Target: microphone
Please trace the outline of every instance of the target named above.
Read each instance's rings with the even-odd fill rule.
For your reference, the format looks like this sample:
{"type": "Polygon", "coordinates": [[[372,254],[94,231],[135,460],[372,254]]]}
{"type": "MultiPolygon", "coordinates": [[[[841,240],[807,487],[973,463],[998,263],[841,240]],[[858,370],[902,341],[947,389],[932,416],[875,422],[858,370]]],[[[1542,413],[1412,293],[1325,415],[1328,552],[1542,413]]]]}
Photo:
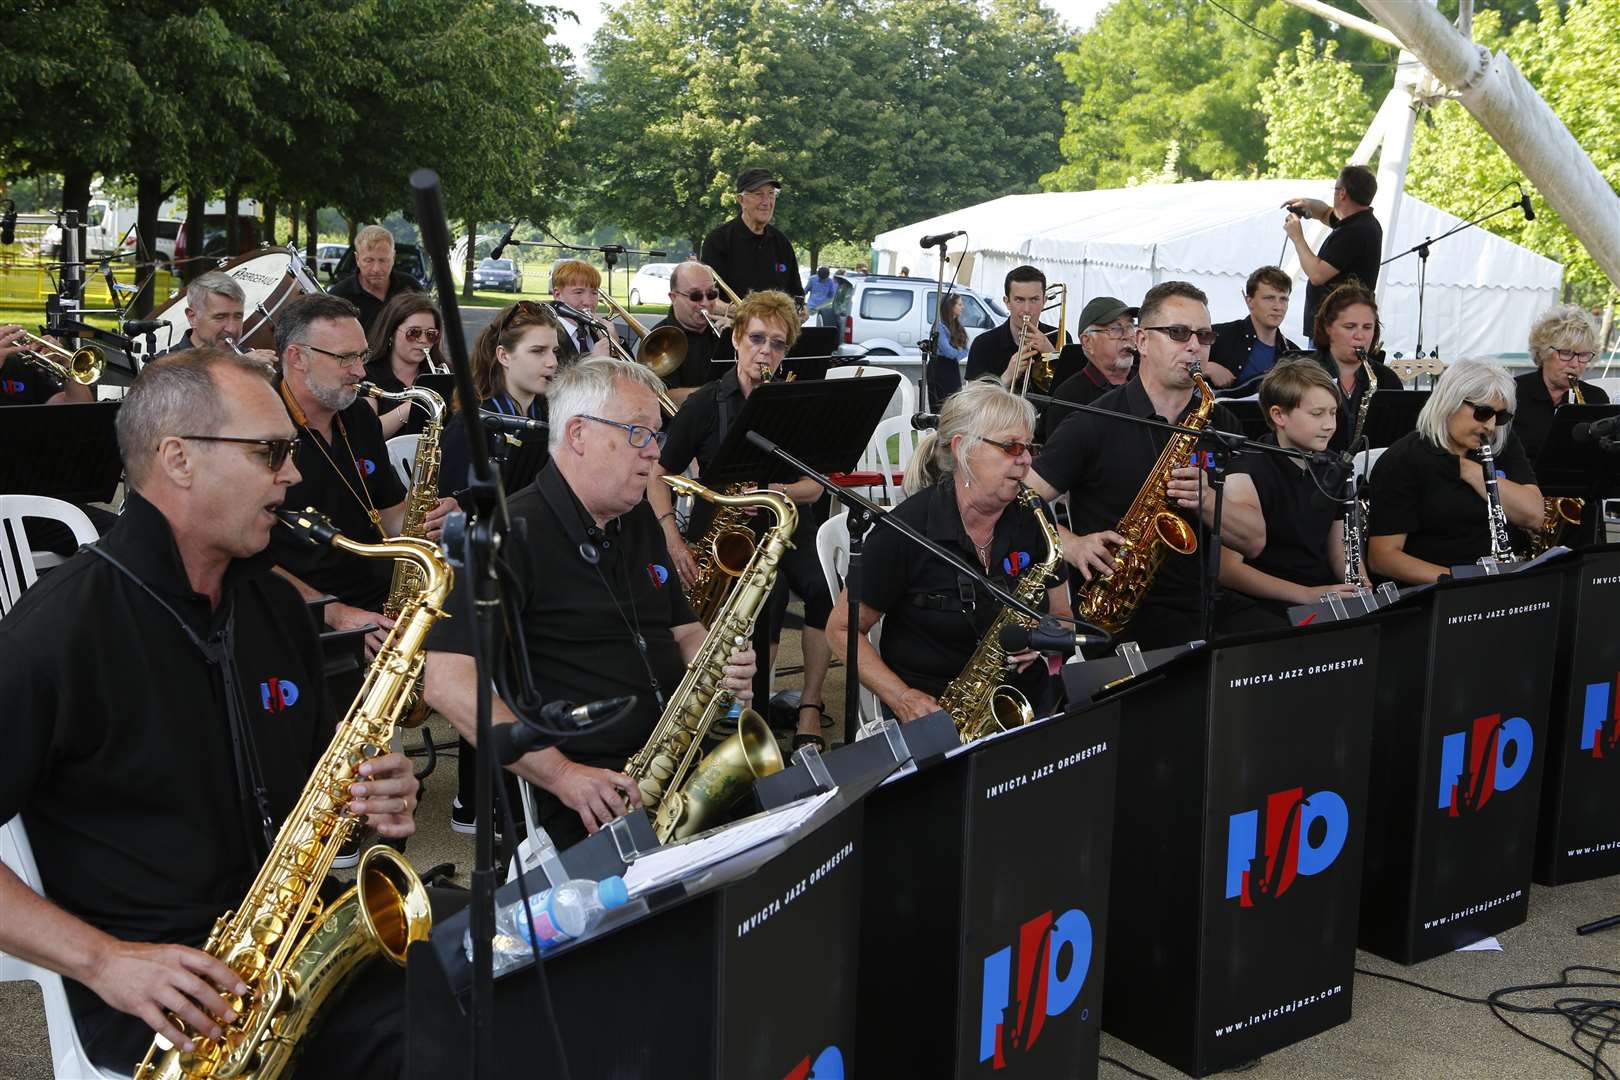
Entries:
{"type": "Polygon", "coordinates": [[[926,249],[935,247],[955,238],[966,235],[966,230],[957,230],[950,232],[930,235],[923,238],[920,243],[921,248],[926,249]]]}
{"type": "Polygon", "coordinates": [[[156,332],[169,324],[162,320],[131,320],[124,323],[122,328],[125,333],[131,336],[156,332]]]}
{"type": "Polygon", "coordinates": [[[1309,211],[1303,207],[1296,204],[1297,205],[1291,205],[1286,208],[1288,212],[1303,219],[1309,217],[1309,211]]]}
{"type": "Polygon", "coordinates": [[[492,259],[497,259],[501,257],[505,250],[512,242],[516,224],[515,220],[497,244],[488,257],[492,259]]]}
{"type": "Polygon", "coordinates": [[[544,433],[549,429],[546,421],[485,410],[480,410],[480,416],[486,426],[505,431],[518,431],[544,433]]]}
{"type": "Polygon", "coordinates": [[[6,200],[7,209],[2,217],[0,215],[0,245],[9,245],[15,242],[15,231],[18,215],[13,200],[6,200]]]}
{"type": "Polygon", "coordinates": [[[509,765],[528,752],[555,745],[562,735],[617,718],[630,710],[638,700],[634,694],[577,705],[566,701],[549,702],[540,709],[540,723],[534,725],[526,721],[496,725],[491,735],[498,762],[509,765]]]}
{"type": "Polygon", "coordinates": [[[1526,221],[1535,221],[1535,215],[1532,206],[1530,197],[1521,186],[1519,188],[1521,196],[1518,205],[1521,210],[1526,221]]]}
{"type": "Polygon", "coordinates": [[[914,413],[911,418],[910,423],[913,430],[921,431],[937,429],[939,422],[939,413],[914,413]]]}
{"type": "Polygon", "coordinates": [[[1044,620],[1034,628],[1029,628],[1013,623],[1003,627],[998,636],[999,643],[1009,654],[1032,650],[1043,653],[1057,653],[1067,651],[1082,644],[1104,640],[1092,636],[1064,630],[1054,620],[1044,620]]]}

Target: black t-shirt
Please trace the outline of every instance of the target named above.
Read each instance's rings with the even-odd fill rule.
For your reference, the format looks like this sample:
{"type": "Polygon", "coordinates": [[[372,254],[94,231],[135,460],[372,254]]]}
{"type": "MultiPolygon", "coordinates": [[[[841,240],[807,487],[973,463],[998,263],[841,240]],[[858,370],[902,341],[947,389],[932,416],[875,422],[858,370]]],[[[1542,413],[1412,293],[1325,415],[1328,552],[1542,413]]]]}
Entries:
{"type": "MultiPolygon", "coordinates": [[[[1088,362],[1081,370],[1062,382],[1053,390],[1052,397],[1058,401],[1086,404],[1094,404],[1097,399],[1116,388],[1116,384],[1109,382],[1106,376],[1094,363],[1088,362]]],[[[1057,405],[1050,405],[1041,414],[1037,437],[1043,441],[1049,439],[1061,421],[1076,412],[1057,405]]]]}
{"type": "MultiPolygon", "coordinates": [[[[1010,320],[976,337],[970,347],[964,377],[968,381],[988,375],[1000,378],[1018,348],[1010,320]]],[[[1055,342],[1056,327],[1039,322],[1039,331],[1055,342]]]]}
{"type": "MultiPolygon", "coordinates": [[[[1076,413],[1060,423],[1034,463],[1034,470],[1059,493],[1069,492],[1073,531],[1080,535],[1115,528],[1129,509],[1172,434],[1161,430],[1120,422],[1088,413],[1076,413]]],[[[1181,555],[1169,550],[1134,618],[1121,634],[1121,640],[1136,638],[1151,647],[1179,643],[1202,635],[1199,555],[1181,555]],[[1137,624],[1144,621],[1153,631],[1143,637],[1137,624]]],[[[1098,408],[1161,421],[1139,379],[1134,379],[1094,400],[1098,408]]],[[[1241,433],[1241,424],[1227,408],[1215,405],[1210,424],[1219,430],[1241,433]]],[[[1165,507],[1198,527],[1195,513],[1166,500],[1165,507]]],[[[1200,402],[1194,391],[1177,422],[1183,422],[1200,402]]],[[[1207,455],[1200,450],[1197,464],[1208,467],[1207,455]]]]}
{"type": "MultiPolygon", "coordinates": [[[[719,378],[701,387],[688,397],[667,427],[669,436],[660,455],[660,464],[668,474],[683,473],[695,459],[699,467],[699,479],[709,469],[728,432],[740,413],[746,400],[737,377],[736,369],[734,365],[719,378]]],[[[688,537],[697,537],[705,531],[714,514],[712,504],[700,499],[694,500],[687,532],[688,537]]]]}
{"type": "MultiPolygon", "coordinates": [[[[1343,518],[1343,505],[1320,493],[1316,479],[1292,459],[1268,453],[1258,452],[1237,455],[1229,471],[1247,474],[1255,486],[1266,523],[1266,544],[1260,555],[1245,562],[1264,573],[1301,585],[1326,585],[1336,580],[1329,546],[1332,523],[1343,518]]],[[[1275,437],[1268,437],[1267,442],[1276,446],[1275,437]]]]}
{"type": "Polygon", "coordinates": [[[762,234],[755,235],[738,216],[710,232],[701,246],[701,261],[717,272],[740,298],[754,291],[778,290],[801,299],[804,293],[796,256],[789,238],[773,225],[766,225],[762,234]]]}
{"type": "Polygon", "coordinates": [[[415,279],[397,270],[390,273],[387,295],[384,299],[378,299],[361,285],[358,274],[353,274],[333,284],[327,291],[332,295],[341,297],[355,304],[359,311],[359,320],[368,337],[375,319],[389,299],[403,292],[421,291],[415,279]]]}
{"type": "MultiPolygon", "coordinates": [[[[1556,409],[1539,370],[1533,370],[1515,378],[1516,390],[1515,416],[1513,430],[1523,445],[1527,455],[1532,461],[1539,456],[1550,433],[1556,409]]],[[[1586,404],[1605,404],[1609,402],[1608,395],[1602,388],[1581,379],[1578,384],[1586,404]]],[[[1564,404],[1571,404],[1571,395],[1565,394],[1564,404]]]]}
{"type": "MultiPolygon", "coordinates": [[[[427,411],[410,403],[399,404],[372,398],[368,404],[376,406],[378,415],[383,416],[393,413],[397,409],[407,409],[406,419],[395,435],[420,434],[424,429],[427,418],[427,411]]],[[[366,364],[365,369],[367,380],[386,392],[399,393],[405,389],[405,384],[394,372],[390,361],[386,356],[366,364]]]]}
{"type": "MultiPolygon", "coordinates": [[[[1461,479],[1458,459],[1414,431],[1400,438],[1376,460],[1369,482],[1369,536],[1406,534],[1404,553],[1443,567],[1470,564],[1491,551],[1486,500],[1461,479]]],[[[1495,455],[1496,469],[1514,483],[1535,484],[1535,476],[1517,435],[1510,431],[1500,452],[1495,455]]],[[[1510,537],[1518,538],[1518,531],[1510,527],[1510,537]]]]}
{"type": "MultiPolygon", "coordinates": [[[[1369,367],[1376,381],[1376,390],[1403,390],[1404,385],[1399,376],[1384,364],[1374,360],[1366,361],[1366,367],[1357,368],[1353,391],[1347,396],[1342,393],[1342,384],[1338,383],[1339,366],[1327,348],[1321,348],[1310,354],[1335,382],[1338,389],[1338,424],[1329,444],[1329,449],[1339,451],[1348,450],[1363,399],[1369,385],[1373,385],[1366,372],[1369,367]]],[[[1368,417],[1379,407],[1376,394],[1368,407],[1368,417]]]]}
{"type": "Polygon", "coordinates": [[[0,406],[43,404],[62,390],[62,385],[40,367],[26,360],[19,354],[13,354],[0,365],[0,406]]]}
{"type": "MultiPolygon", "coordinates": [[[[208,663],[171,613],[114,565],[86,551],[36,583],[0,623],[0,692],[6,753],[0,756],[0,822],[21,813],[48,897],[67,912],[122,940],[200,945],[216,917],[239,904],[264,858],[264,834],[242,807],[221,668],[208,663]]],[[[225,576],[222,602],[217,611],[191,589],[165,517],[133,491],[116,526],[100,545],[161,596],[205,641],[221,629],[232,611],[239,687],[273,817],[277,823],[294,805],[335,729],[316,632],[307,606],[262,555],[232,563],[225,576]]],[[[69,998],[86,1039],[116,1014],[83,986],[68,980],[69,998]]]]}
{"type": "Polygon", "coordinates": [[[682,325],[671,314],[649,329],[649,333],[665,326],[675,327],[685,333],[687,345],[686,356],[681,366],[664,380],[669,388],[693,388],[700,387],[724,374],[724,368],[713,371],[712,362],[719,348],[720,338],[710,330],[694,331],[682,325]]]}
{"type": "MultiPolygon", "coordinates": [[[[879,651],[887,665],[911,687],[937,697],[961,671],[999,611],[998,603],[945,563],[918,549],[914,543],[889,527],[873,528],[864,545],[861,602],[885,615],[879,651]]],[[[891,512],[899,519],[975,565],[979,558],[962,524],[952,483],[948,480],[911,495],[891,512]]],[[[999,518],[992,534],[989,577],[1010,592],[1025,568],[1047,556],[1044,535],[1030,510],[1015,502],[999,518]]],[[[1037,606],[1045,610],[1045,595],[1037,606]]]]}
{"type": "Polygon", "coordinates": [[[1382,254],[1382,228],[1370,208],[1332,223],[1330,233],[1317,252],[1317,257],[1337,269],[1337,276],[1320,285],[1307,283],[1304,311],[1304,333],[1312,337],[1315,314],[1320,304],[1335,288],[1354,278],[1369,291],[1376,288],[1382,254]]]}
{"type": "MultiPolygon", "coordinates": [[[[486,424],[485,432],[491,458],[499,462],[503,489],[509,496],[530,485],[549,460],[546,432],[496,432],[486,424]]],[[[466,489],[470,482],[471,455],[463,413],[458,410],[449,415],[441,441],[441,465],[438,480],[438,490],[441,497],[456,495],[466,489]]],[[[481,401],[481,409],[511,415],[520,415],[516,402],[506,395],[481,401]]],[[[537,395],[523,415],[542,421],[547,418],[547,400],[537,395]]]]}
{"type": "MultiPolygon", "coordinates": [[[[325,514],[340,533],[358,542],[375,543],[384,538],[370,518],[364,496],[378,512],[401,503],[407,491],[387,457],[380,421],[366,402],[358,399],[334,418],[332,443],[308,427],[300,427],[301,441],[294,459],[302,480],[288,490],[285,506],[297,509],[313,507],[325,514]]],[[[285,528],[272,529],[268,552],[273,560],[308,585],[337,597],[342,602],[367,611],[380,611],[388,595],[393,573],[392,561],[346,554],[327,545],[311,546],[285,528]]]]}

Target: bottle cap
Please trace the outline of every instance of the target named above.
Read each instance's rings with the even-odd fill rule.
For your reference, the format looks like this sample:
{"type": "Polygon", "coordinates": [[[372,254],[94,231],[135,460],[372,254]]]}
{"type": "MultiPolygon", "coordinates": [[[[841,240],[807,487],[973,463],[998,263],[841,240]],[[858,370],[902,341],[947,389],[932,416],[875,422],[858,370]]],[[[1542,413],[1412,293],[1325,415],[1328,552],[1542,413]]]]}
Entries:
{"type": "Polygon", "coordinates": [[[621,876],[615,875],[599,881],[597,888],[599,900],[605,908],[612,909],[623,905],[628,902],[629,896],[626,884],[621,876]]]}

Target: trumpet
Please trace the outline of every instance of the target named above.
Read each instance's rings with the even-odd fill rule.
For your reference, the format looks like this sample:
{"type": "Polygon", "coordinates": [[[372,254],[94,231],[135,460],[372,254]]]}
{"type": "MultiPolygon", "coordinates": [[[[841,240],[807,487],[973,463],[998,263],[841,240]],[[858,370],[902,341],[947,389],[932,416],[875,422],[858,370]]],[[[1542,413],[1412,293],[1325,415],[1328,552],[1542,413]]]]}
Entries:
{"type": "Polygon", "coordinates": [[[105,366],[105,353],[97,346],[87,345],[76,350],[70,350],[49,340],[25,331],[20,341],[27,343],[23,348],[22,355],[24,359],[43,369],[62,382],[70,381],[88,386],[100,379],[105,366]]]}
{"type": "MultiPolygon", "coordinates": [[[[1049,287],[1043,297],[1042,313],[1054,306],[1059,306],[1055,352],[1041,354],[1031,359],[1025,368],[1018,387],[1015,392],[1021,396],[1028,393],[1032,384],[1039,391],[1048,393],[1052,390],[1055,380],[1055,363],[1064,346],[1068,287],[1066,283],[1059,282],[1049,287]],[[1059,299],[1051,299],[1055,294],[1059,299]]],[[[1032,321],[1025,315],[1020,337],[1020,349],[1024,344],[1032,321]]]]}
{"type": "Polygon", "coordinates": [[[658,327],[650,333],[631,313],[605,293],[600,297],[614,315],[622,318],[639,339],[634,360],[646,366],[661,378],[666,378],[681,367],[687,354],[687,344],[684,332],[675,326],[658,327]]]}

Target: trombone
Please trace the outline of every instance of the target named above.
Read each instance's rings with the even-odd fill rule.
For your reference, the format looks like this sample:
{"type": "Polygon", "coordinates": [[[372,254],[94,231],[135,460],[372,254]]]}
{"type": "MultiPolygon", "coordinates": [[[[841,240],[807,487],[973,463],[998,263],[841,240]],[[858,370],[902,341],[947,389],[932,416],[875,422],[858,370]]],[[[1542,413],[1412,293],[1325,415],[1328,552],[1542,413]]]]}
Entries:
{"type": "Polygon", "coordinates": [[[665,326],[654,329],[651,333],[625,308],[604,292],[600,298],[608,307],[611,313],[623,319],[638,338],[634,361],[646,366],[661,378],[666,378],[683,364],[687,351],[686,333],[675,326],[665,326]]]}
{"type": "Polygon", "coordinates": [[[105,353],[95,345],[86,345],[74,351],[25,330],[20,341],[27,343],[23,348],[22,357],[48,372],[59,381],[69,381],[88,386],[100,379],[105,366],[105,353]]]}
{"type": "MultiPolygon", "coordinates": [[[[1054,352],[1041,354],[1031,359],[1020,376],[1015,391],[1019,396],[1027,395],[1032,385],[1041,393],[1051,393],[1055,379],[1055,364],[1065,344],[1068,289],[1067,283],[1058,282],[1049,287],[1043,297],[1042,313],[1058,305],[1059,311],[1054,352]],[[1055,293],[1058,298],[1052,300],[1055,293]]],[[[1020,338],[1020,346],[1029,329],[1027,317],[1020,338]]],[[[1037,319],[1033,328],[1039,332],[1039,323],[1037,319]]]]}
{"type": "MultiPolygon", "coordinates": [[[[560,300],[552,300],[551,305],[556,313],[586,326],[596,334],[604,335],[615,358],[631,363],[640,363],[619,341],[611,326],[599,319],[560,300]]],[[[661,407],[668,416],[673,416],[680,410],[664,389],[660,388],[656,392],[661,407]]],[[[684,332],[672,327],[664,328],[680,336],[680,358],[684,360],[685,346],[684,332]]],[[[649,370],[662,379],[663,375],[650,363],[646,363],[649,370]]],[[[638,329],[639,325],[621,309],[633,329],[638,329]]],[[[675,370],[679,365],[679,361],[669,365],[669,371],[675,370]]],[[[649,345],[649,338],[644,335],[641,345],[649,345]]]]}

